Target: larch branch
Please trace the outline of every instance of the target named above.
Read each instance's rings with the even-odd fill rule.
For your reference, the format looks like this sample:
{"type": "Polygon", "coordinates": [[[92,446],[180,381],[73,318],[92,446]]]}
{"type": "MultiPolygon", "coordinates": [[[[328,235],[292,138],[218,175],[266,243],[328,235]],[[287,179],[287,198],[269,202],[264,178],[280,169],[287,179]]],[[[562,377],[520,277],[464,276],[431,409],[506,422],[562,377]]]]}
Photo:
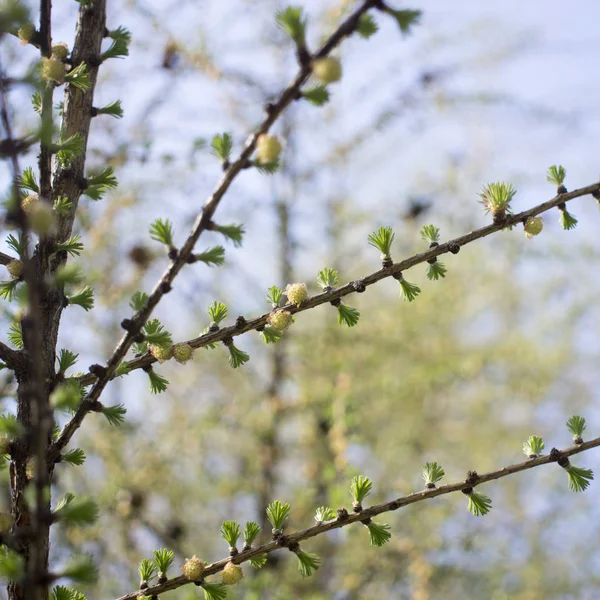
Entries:
{"type": "MultiPolygon", "coordinates": [[[[395,263],[390,267],[380,269],[358,280],[367,287],[387,278],[391,277],[419,264],[427,262],[433,258],[453,251],[458,247],[462,247],[497,232],[510,225],[517,225],[530,217],[538,215],[571,200],[600,191],[600,182],[570,192],[557,195],[552,199],[522,212],[508,217],[505,224],[491,224],[444,243],[395,263]]],[[[223,328],[186,341],[191,347],[197,349],[265,326],[270,313],[268,312],[247,321],[242,327],[235,325],[223,328]]],[[[281,308],[294,314],[302,312],[330,302],[356,292],[355,281],[342,286],[313,296],[299,306],[291,304],[281,308]]],[[[128,372],[150,366],[157,361],[150,353],[127,362],[128,372]]],[[[92,385],[98,378],[89,372],[78,379],[79,383],[84,386],[92,385]]]]}
{"type": "MultiPolygon", "coordinates": [[[[284,535],[285,547],[280,543],[273,541],[237,554],[234,559],[228,557],[208,565],[203,571],[204,578],[218,573],[231,561],[238,565],[264,554],[270,553],[294,544],[317,536],[332,530],[341,528],[387,512],[394,511],[406,506],[439,496],[461,491],[491,481],[544,465],[600,446],[600,437],[559,451],[553,451],[551,455],[540,456],[490,472],[478,475],[476,482],[464,480],[430,489],[426,489],[380,504],[369,507],[357,513],[349,511],[347,516],[318,524],[308,528],[284,535]]],[[[152,596],[164,593],[192,583],[182,575],[159,585],[154,586],[122,596],[117,600],[134,600],[141,594],[152,596]]]]}

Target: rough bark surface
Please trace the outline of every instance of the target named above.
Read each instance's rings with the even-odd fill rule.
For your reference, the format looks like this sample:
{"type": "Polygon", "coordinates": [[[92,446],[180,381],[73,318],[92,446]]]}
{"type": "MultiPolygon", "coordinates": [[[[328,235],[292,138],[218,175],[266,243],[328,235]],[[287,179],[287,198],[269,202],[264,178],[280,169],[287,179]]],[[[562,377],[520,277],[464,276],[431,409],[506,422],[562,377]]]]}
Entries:
{"type": "MultiPolygon", "coordinates": [[[[82,5],[79,11],[75,41],[71,56],[72,66],[78,66],[82,61],[87,64],[91,87],[85,92],[66,84],[60,138],[64,139],[77,132],[84,140],[84,151],[64,169],[55,158],[52,168],[52,181],[49,189],[44,180],[42,169],[40,175],[41,192],[52,202],[60,196],[68,197],[72,204],[71,212],[60,220],[55,235],[42,240],[36,247],[32,260],[36,280],[35,329],[39,329],[39,345],[35,343],[35,335],[28,335],[25,320],[23,324],[24,353],[29,367],[18,373],[17,416],[20,422],[30,434],[19,439],[13,444],[10,469],[11,491],[11,510],[15,518],[14,530],[24,528],[32,534],[20,539],[19,550],[25,559],[27,577],[22,585],[11,583],[8,587],[8,599],[13,600],[48,599],[48,576],[50,509],[49,498],[38,504],[36,514],[32,514],[25,502],[25,490],[31,483],[31,457],[47,456],[50,444],[53,421],[48,397],[56,384],[55,357],[60,318],[65,305],[63,289],[44,283],[67,258],[65,252],[53,253],[54,245],[68,239],[72,231],[75,213],[84,185],[85,152],[92,116],[93,95],[97,76],[102,41],[105,33],[106,9],[105,0],[95,0],[91,6],[82,5]],[[41,389],[34,389],[31,375],[32,371],[40,371],[43,378],[41,389]]],[[[52,480],[56,456],[38,462],[35,474],[39,500],[52,480]]],[[[47,164],[47,150],[42,150],[40,157],[41,167],[47,164]]],[[[49,1],[46,5],[49,20],[49,1]]]]}

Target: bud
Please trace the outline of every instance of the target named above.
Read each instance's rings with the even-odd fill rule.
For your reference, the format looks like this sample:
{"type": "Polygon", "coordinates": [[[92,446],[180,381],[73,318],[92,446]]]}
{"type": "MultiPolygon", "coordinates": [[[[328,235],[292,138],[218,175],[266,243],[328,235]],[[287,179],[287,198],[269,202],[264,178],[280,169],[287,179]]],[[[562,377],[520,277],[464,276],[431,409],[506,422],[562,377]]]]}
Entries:
{"type": "Polygon", "coordinates": [[[261,164],[267,164],[276,160],[279,156],[282,150],[282,146],[279,140],[276,136],[271,136],[267,134],[262,134],[257,138],[256,149],[258,162],[261,164]]]}
{"type": "Polygon", "coordinates": [[[161,364],[173,358],[173,346],[166,347],[160,346],[156,344],[149,344],[148,348],[151,354],[161,364]]]}
{"type": "Polygon", "coordinates": [[[326,58],[315,59],[312,63],[313,73],[318,80],[325,85],[339,81],[342,75],[342,69],[340,61],[336,58],[332,57],[324,57],[326,58]]]}
{"type": "Polygon", "coordinates": [[[531,239],[531,238],[536,236],[542,231],[543,227],[543,219],[540,217],[529,217],[524,224],[524,230],[527,238],[531,239]]]}
{"type": "Polygon", "coordinates": [[[37,200],[37,202],[33,203],[29,211],[26,212],[30,226],[33,232],[40,236],[44,236],[50,233],[56,223],[56,216],[51,206],[45,202],[37,200]]]}
{"type": "Polygon", "coordinates": [[[172,346],[172,354],[175,359],[178,363],[183,364],[187,363],[189,360],[193,358],[194,350],[189,344],[185,343],[180,343],[172,346]]]}
{"type": "Polygon", "coordinates": [[[17,35],[23,45],[28,44],[33,38],[36,32],[35,26],[31,23],[27,23],[18,29],[17,35]]]}
{"type": "Polygon", "coordinates": [[[285,330],[291,323],[292,316],[290,312],[282,309],[277,309],[269,314],[267,321],[273,328],[279,331],[285,330]]]}
{"type": "Polygon", "coordinates": [[[184,565],[181,566],[181,570],[184,576],[190,581],[194,581],[200,578],[202,574],[204,567],[204,562],[195,555],[190,559],[186,558],[184,565]]]}
{"type": "Polygon", "coordinates": [[[21,199],[21,206],[26,215],[29,215],[34,206],[39,200],[37,193],[33,193],[21,199]]]}
{"type": "Polygon", "coordinates": [[[10,275],[13,279],[18,279],[22,275],[23,269],[23,261],[16,259],[12,259],[6,266],[7,269],[10,275]]]}
{"type": "Polygon", "coordinates": [[[290,303],[294,304],[298,306],[304,301],[308,298],[308,291],[307,287],[305,283],[296,283],[292,284],[288,284],[284,292],[288,299],[290,303]]]}
{"type": "Polygon", "coordinates": [[[243,572],[241,567],[230,562],[224,567],[224,568],[221,574],[222,579],[222,583],[226,585],[234,585],[238,583],[243,577],[243,572]]]}
{"type": "Polygon", "coordinates": [[[46,235],[55,225],[56,216],[50,205],[40,200],[38,194],[34,193],[27,196],[21,200],[21,206],[28,219],[29,224],[34,233],[41,235],[46,235]]]}
{"type": "Polygon", "coordinates": [[[59,84],[63,83],[66,72],[66,68],[62,61],[53,57],[50,58],[42,57],[41,70],[41,75],[43,79],[55,82],[59,84]]]}
{"type": "Polygon", "coordinates": [[[69,53],[69,49],[66,43],[60,42],[52,46],[52,57],[57,59],[63,62],[67,57],[69,53]]]}

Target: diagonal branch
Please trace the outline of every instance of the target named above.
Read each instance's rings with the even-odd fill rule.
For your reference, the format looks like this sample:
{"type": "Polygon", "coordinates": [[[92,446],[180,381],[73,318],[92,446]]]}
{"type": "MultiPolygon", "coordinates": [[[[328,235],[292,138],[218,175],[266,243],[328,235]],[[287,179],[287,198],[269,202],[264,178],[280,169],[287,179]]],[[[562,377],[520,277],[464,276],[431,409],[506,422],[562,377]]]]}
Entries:
{"type": "MultiPolygon", "coordinates": [[[[383,268],[359,280],[365,288],[383,279],[394,276],[416,265],[427,262],[433,258],[449,252],[455,252],[461,247],[499,231],[509,225],[515,225],[533,216],[541,214],[563,203],[585,195],[600,192],[600,182],[567,193],[561,194],[550,200],[525,211],[508,217],[506,224],[492,224],[451,240],[438,246],[395,263],[391,267],[383,268]]],[[[228,327],[185,341],[193,348],[200,348],[265,326],[269,312],[247,321],[228,327]]],[[[357,292],[357,282],[355,281],[338,288],[313,296],[299,306],[289,305],[282,307],[293,314],[305,311],[357,292]]],[[[128,371],[147,367],[158,361],[152,355],[147,354],[127,362],[128,371]]],[[[87,386],[95,382],[97,377],[90,372],[77,379],[81,385],[87,386]]],[[[62,448],[68,441],[62,442],[63,435],[69,430],[67,425],[56,442],[62,448]]]]}
{"type": "MultiPolygon", "coordinates": [[[[184,244],[152,291],[144,308],[135,314],[129,322],[126,333],[119,342],[108,361],[102,374],[95,382],[92,388],[54,446],[52,456],[56,458],[60,449],[66,445],[73,434],[78,428],[86,415],[95,405],[107,384],[113,377],[116,369],[125,356],[141,329],[165,294],[171,290],[174,279],[184,266],[201,234],[208,229],[213,216],[221,200],[238,174],[246,168],[255,149],[257,140],[260,135],[267,132],[288,106],[299,97],[301,88],[313,71],[309,61],[302,64],[296,77],[280,95],[277,101],[266,106],[266,115],[262,123],[248,139],[244,148],[237,160],[228,165],[222,178],[214,192],[205,203],[194,224],[192,230],[184,244]]],[[[327,55],[347,36],[353,33],[361,16],[377,4],[376,0],[363,0],[360,6],[340,24],[336,30],[314,55],[319,58],[327,55]]]]}
{"type": "MultiPolygon", "coordinates": [[[[285,535],[285,547],[279,542],[273,541],[249,550],[240,552],[233,560],[229,557],[208,565],[203,571],[203,576],[213,575],[221,571],[231,561],[238,565],[251,559],[290,546],[332,530],[341,528],[387,512],[394,511],[405,506],[439,496],[461,491],[478,485],[560,460],[591,449],[600,446],[600,437],[560,451],[553,449],[549,455],[526,460],[485,474],[478,475],[476,483],[470,480],[461,481],[430,489],[425,489],[363,510],[358,513],[350,513],[336,519],[285,535]]],[[[154,586],[122,596],[117,600],[135,600],[140,593],[151,597],[193,583],[183,576],[179,576],[159,585],[154,586]]]]}

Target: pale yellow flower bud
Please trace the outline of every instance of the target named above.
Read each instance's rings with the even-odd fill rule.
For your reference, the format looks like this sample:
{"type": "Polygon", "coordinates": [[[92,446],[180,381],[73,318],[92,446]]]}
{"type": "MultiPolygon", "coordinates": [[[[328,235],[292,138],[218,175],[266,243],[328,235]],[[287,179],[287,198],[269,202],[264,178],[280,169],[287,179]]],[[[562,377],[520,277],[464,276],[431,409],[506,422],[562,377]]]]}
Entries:
{"type": "Polygon", "coordinates": [[[181,570],[184,576],[190,581],[194,581],[200,578],[204,569],[204,562],[195,555],[191,558],[186,558],[184,565],[181,566],[181,570]]]}
{"type": "Polygon", "coordinates": [[[173,345],[166,348],[155,344],[149,344],[148,349],[152,355],[161,364],[173,358],[173,345]]]}
{"type": "Polygon", "coordinates": [[[23,45],[28,44],[33,38],[35,34],[36,30],[34,24],[28,23],[20,27],[17,33],[17,35],[23,45]]]}
{"type": "Polygon", "coordinates": [[[57,59],[63,61],[68,57],[69,51],[67,44],[63,42],[60,42],[52,46],[52,57],[57,59]]]}
{"type": "Polygon", "coordinates": [[[313,72],[316,78],[325,85],[339,81],[342,76],[342,69],[340,61],[336,58],[332,57],[326,57],[324,58],[316,59],[312,62],[313,72]]]}
{"type": "Polygon", "coordinates": [[[189,344],[185,343],[180,343],[172,346],[172,354],[175,359],[178,363],[184,364],[193,358],[194,350],[189,344]]]}
{"type": "Polygon", "coordinates": [[[277,137],[266,134],[262,134],[257,138],[256,151],[257,159],[260,164],[267,164],[276,160],[283,149],[281,143],[277,137]]]}
{"type": "Polygon", "coordinates": [[[286,286],[285,293],[290,303],[294,304],[298,306],[308,298],[308,291],[307,287],[305,283],[295,283],[293,284],[289,284],[286,286]]]}
{"type": "Polygon", "coordinates": [[[229,561],[221,573],[222,583],[226,585],[234,585],[238,583],[243,577],[243,572],[241,567],[230,562],[229,561]]]}
{"type": "Polygon", "coordinates": [[[291,323],[292,316],[290,312],[282,309],[277,309],[269,314],[267,321],[273,328],[279,331],[285,330],[291,323]]]}
{"type": "Polygon", "coordinates": [[[55,82],[59,84],[63,83],[66,72],[66,68],[64,64],[60,59],[52,57],[50,58],[42,57],[41,70],[41,74],[43,79],[55,82]]]}
{"type": "Polygon", "coordinates": [[[29,215],[38,201],[39,199],[37,193],[33,193],[21,199],[21,206],[26,215],[29,215]]]}
{"type": "Polygon", "coordinates": [[[524,230],[527,237],[531,238],[538,235],[542,231],[543,227],[543,219],[540,217],[529,217],[524,224],[524,230]]]}
{"type": "Polygon", "coordinates": [[[41,201],[36,193],[32,193],[21,200],[21,206],[28,219],[31,228],[37,235],[46,235],[54,228],[56,221],[56,215],[53,209],[48,203],[41,201]]]}
{"type": "Polygon", "coordinates": [[[13,279],[18,279],[22,275],[23,269],[23,261],[15,259],[9,262],[6,266],[9,273],[13,279]]]}

